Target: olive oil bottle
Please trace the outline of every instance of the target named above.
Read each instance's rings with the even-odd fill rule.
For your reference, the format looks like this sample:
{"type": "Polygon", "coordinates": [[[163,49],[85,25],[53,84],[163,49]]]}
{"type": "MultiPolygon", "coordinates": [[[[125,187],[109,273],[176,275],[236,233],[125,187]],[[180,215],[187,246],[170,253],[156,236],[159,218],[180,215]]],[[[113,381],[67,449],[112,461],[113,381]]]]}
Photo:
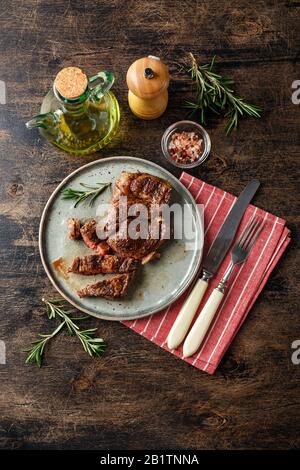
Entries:
{"type": "Polygon", "coordinates": [[[115,96],[110,90],[114,82],[114,75],[109,71],[100,72],[90,78],[78,67],[67,67],[60,71],[54,81],[53,87],[44,98],[41,108],[41,113],[26,123],[27,129],[38,127],[42,135],[53,144],[66,152],[76,155],[91,154],[106,146],[111,140],[118,129],[120,117],[119,105],[115,96]]]}

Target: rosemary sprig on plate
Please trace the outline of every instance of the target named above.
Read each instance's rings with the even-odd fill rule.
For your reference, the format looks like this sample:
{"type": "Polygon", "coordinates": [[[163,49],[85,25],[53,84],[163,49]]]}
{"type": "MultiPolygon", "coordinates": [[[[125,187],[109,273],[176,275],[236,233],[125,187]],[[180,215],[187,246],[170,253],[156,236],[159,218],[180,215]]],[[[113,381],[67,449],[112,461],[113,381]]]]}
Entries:
{"type": "Polygon", "coordinates": [[[42,299],[46,306],[46,311],[49,319],[54,319],[59,318],[60,322],[59,324],[52,333],[46,335],[40,334],[39,339],[33,342],[31,347],[25,350],[28,354],[26,361],[26,363],[36,363],[40,367],[41,367],[46,344],[60,332],[65,327],[69,336],[76,335],[81,343],[84,350],[91,356],[99,357],[105,349],[105,344],[102,338],[95,337],[96,328],[91,329],[81,330],[79,326],[75,323],[88,318],[86,317],[73,317],[74,311],[72,310],[66,310],[66,302],[58,299],[48,300],[42,299]]]}
{"type": "Polygon", "coordinates": [[[192,63],[189,72],[193,81],[196,86],[196,97],[195,101],[186,101],[185,106],[190,109],[191,113],[199,112],[200,116],[200,120],[202,124],[206,124],[206,115],[209,110],[217,114],[223,114],[229,119],[226,128],[226,135],[228,135],[231,131],[237,127],[239,117],[243,115],[253,116],[257,118],[261,116],[262,109],[255,105],[247,103],[242,97],[236,95],[232,87],[234,80],[216,73],[214,64],[215,56],[212,60],[210,64],[199,65],[191,52],[190,55],[192,63]]]}
{"type": "Polygon", "coordinates": [[[66,188],[62,190],[63,199],[72,199],[76,200],[74,207],[77,207],[77,205],[86,200],[89,199],[89,205],[91,206],[94,202],[97,197],[107,188],[111,186],[111,183],[97,183],[98,186],[90,186],[83,183],[80,183],[81,186],[88,190],[78,190],[71,188],[66,188]]]}

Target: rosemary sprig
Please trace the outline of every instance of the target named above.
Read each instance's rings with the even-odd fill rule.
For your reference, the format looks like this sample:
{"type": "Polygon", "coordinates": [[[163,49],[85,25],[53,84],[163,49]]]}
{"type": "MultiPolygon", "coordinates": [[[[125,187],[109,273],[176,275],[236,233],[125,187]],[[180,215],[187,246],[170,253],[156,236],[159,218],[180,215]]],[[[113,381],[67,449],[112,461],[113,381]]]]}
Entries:
{"type": "Polygon", "coordinates": [[[67,333],[71,336],[76,335],[82,344],[83,348],[89,355],[93,355],[100,356],[103,351],[105,347],[102,338],[95,338],[94,335],[98,328],[89,329],[85,330],[80,330],[79,326],[74,323],[76,321],[80,321],[88,317],[82,317],[76,318],[72,317],[73,311],[71,310],[63,310],[64,302],[59,300],[47,301],[43,299],[44,303],[45,302],[49,319],[55,318],[57,314],[65,323],[67,328],[67,333]]]}
{"type": "Polygon", "coordinates": [[[89,191],[78,190],[71,188],[66,188],[62,190],[63,199],[75,199],[76,201],[73,207],[77,207],[78,204],[90,198],[89,203],[90,207],[94,202],[97,197],[107,188],[112,185],[109,183],[96,183],[100,186],[90,186],[80,182],[80,185],[89,191]]]}
{"type": "Polygon", "coordinates": [[[75,322],[82,321],[88,317],[73,317],[74,311],[65,309],[66,303],[60,299],[48,300],[42,299],[46,306],[46,311],[49,319],[54,319],[59,317],[60,323],[53,332],[47,335],[40,334],[39,339],[32,343],[32,347],[24,351],[29,353],[26,360],[26,363],[35,363],[41,368],[46,343],[55,336],[65,327],[66,327],[68,335],[73,336],[75,334],[81,343],[84,350],[91,356],[99,357],[105,349],[105,344],[103,339],[95,337],[96,328],[91,329],[81,330],[75,322]]]}
{"type": "Polygon", "coordinates": [[[255,105],[247,103],[242,97],[236,95],[232,87],[234,80],[216,73],[214,64],[215,58],[214,56],[210,64],[199,65],[191,52],[190,55],[192,63],[189,72],[196,86],[196,101],[185,101],[185,107],[189,108],[192,115],[196,112],[200,112],[200,120],[202,124],[206,124],[206,115],[209,110],[216,114],[223,114],[229,119],[226,127],[226,135],[236,128],[238,123],[238,118],[243,115],[259,118],[263,109],[255,105]]]}
{"type": "Polygon", "coordinates": [[[42,366],[42,362],[44,350],[46,343],[60,332],[61,329],[65,326],[65,322],[61,322],[58,326],[52,333],[47,335],[39,334],[39,337],[43,339],[32,342],[32,347],[28,349],[24,350],[24,352],[29,352],[29,353],[25,362],[28,363],[35,363],[40,367],[42,366]]]}

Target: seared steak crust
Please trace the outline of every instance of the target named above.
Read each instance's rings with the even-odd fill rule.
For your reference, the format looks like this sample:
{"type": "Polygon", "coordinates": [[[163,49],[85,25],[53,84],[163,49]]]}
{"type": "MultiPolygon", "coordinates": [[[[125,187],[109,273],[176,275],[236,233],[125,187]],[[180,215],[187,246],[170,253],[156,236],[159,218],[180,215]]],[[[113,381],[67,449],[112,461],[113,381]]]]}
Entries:
{"type": "Polygon", "coordinates": [[[72,272],[77,274],[88,275],[92,275],[108,273],[125,273],[130,272],[138,268],[139,262],[131,258],[124,258],[114,255],[107,255],[103,256],[95,254],[94,255],[82,256],[77,256],[74,260],[71,267],[68,270],[68,272],[72,272]]]}
{"type": "Polygon", "coordinates": [[[166,227],[162,220],[160,221],[159,230],[159,235],[156,239],[151,237],[150,225],[148,225],[148,233],[147,238],[141,238],[133,239],[125,232],[122,228],[108,238],[107,243],[116,254],[122,257],[128,257],[133,258],[137,260],[141,260],[143,265],[144,264],[157,256],[156,251],[164,244],[166,240],[165,235],[166,231],[166,227]]]}
{"type": "Polygon", "coordinates": [[[135,271],[129,273],[117,275],[107,280],[106,279],[98,282],[92,285],[89,285],[83,288],[78,291],[78,295],[81,297],[102,297],[111,300],[115,299],[120,298],[126,295],[130,285],[135,275],[135,271]]]}
{"type": "Polygon", "coordinates": [[[169,182],[155,176],[145,173],[131,173],[123,171],[117,181],[115,187],[113,194],[113,202],[117,200],[121,194],[130,197],[141,199],[143,201],[150,201],[154,204],[168,204],[170,200],[172,188],[169,182]]]}
{"type": "Polygon", "coordinates": [[[122,199],[119,198],[118,200],[113,202],[109,210],[105,221],[105,225],[104,229],[107,236],[111,235],[112,233],[116,232],[121,224],[128,218],[132,219],[132,218],[140,216],[140,205],[147,208],[147,215],[149,219],[151,212],[151,203],[148,201],[144,201],[137,198],[121,195],[122,199]],[[127,214],[130,213],[130,216],[127,214]]]}
{"type": "Polygon", "coordinates": [[[81,238],[80,224],[80,220],[76,218],[70,218],[68,221],[68,237],[72,240],[77,240],[81,238]]]}

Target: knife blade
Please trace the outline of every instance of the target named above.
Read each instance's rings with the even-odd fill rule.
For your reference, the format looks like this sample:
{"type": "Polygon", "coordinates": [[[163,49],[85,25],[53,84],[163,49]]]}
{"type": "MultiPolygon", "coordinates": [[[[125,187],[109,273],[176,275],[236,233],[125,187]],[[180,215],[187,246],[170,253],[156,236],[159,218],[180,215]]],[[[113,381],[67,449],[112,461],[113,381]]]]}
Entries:
{"type": "Polygon", "coordinates": [[[255,179],[248,183],[234,204],[219,231],[203,263],[203,271],[185,302],[182,307],[169,333],[167,341],[169,349],[176,349],[184,339],[200,303],[207,289],[209,280],[217,271],[220,265],[224,259],[233,241],[238,228],[247,207],[260,185],[259,181],[255,179]]]}
{"type": "Polygon", "coordinates": [[[215,274],[226,255],[232,243],[245,211],[250,202],[260,186],[260,182],[255,179],[250,181],[237,199],[220,229],[217,236],[210,249],[203,263],[203,275],[207,280],[215,274]]]}

